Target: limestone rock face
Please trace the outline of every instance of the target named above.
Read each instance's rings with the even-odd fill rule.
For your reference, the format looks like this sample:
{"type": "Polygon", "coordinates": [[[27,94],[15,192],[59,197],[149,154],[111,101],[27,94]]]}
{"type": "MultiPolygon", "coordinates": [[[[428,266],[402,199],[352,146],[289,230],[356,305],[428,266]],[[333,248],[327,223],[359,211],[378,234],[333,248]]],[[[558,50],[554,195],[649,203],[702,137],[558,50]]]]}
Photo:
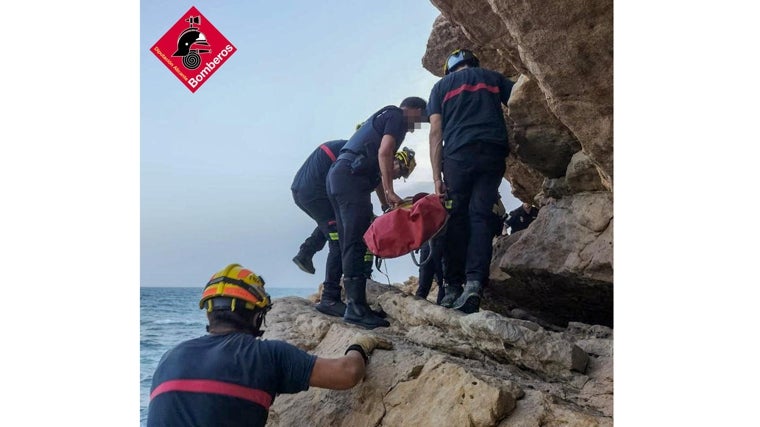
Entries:
{"type": "Polygon", "coordinates": [[[294,395],[279,395],[270,409],[269,426],[365,426],[430,426],[453,425],[488,426],[579,425],[612,426],[612,329],[574,322],[561,332],[548,330],[533,322],[511,318],[486,310],[469,315],[441,307],[391,286],[369,281],[368,286],[368,303],[387,312],[391,327],[367,331],[345,323],[339,318],[324,315],[314,310],[312,301],[296,297],[277,298],[267,319],[266,339],[283,339],[322,357],[340,357],[358,332],[380,335],[393,343],[393,350],[376,350],[370,357],[367,374],[360,384],[349,390],[337,391],[314,388],[294,395]]]}
{"type": "MultiPolygon", "coordinates": [[[[613,2],[609,0],[529,1],[510,0],[431,0],[448,22],[459,27],[480,58],[482,66],[502,71],[503,67],[491,68],[486,57],[493,50],[510,62],[514,69],[536,81],[550,110],[573,134],[589,157],[598,168],[607,188],[612,189],[613,163],[612,138],[613,96],[612,76],[613,64],[613,2]]],[[[439,46],[448,43],[447,34],[436,33],[434,26],[423,63],[434,75],[441,75],[440,65],[435,70],[431,64],[442,64],[449,52],[429,47],[440,39],[439,46]]]]}
{"type": "MultiPolygon", "coordinates": [[[[491,283],[486,292],[486,299],[491,303],[504,306],[515,305],[533,310],[534,314],[561,325],[574,320],[611,326],[613,301],[613,226],[611,193],[604,191],[580,193],[560,199],[543,207],[535,221],[526,229],[509,237],[514,241],[507,247],[496,244],[491,269],[501,269],[510,277],[504,281],[491,275],[491,283]]],[[[505,313],[504,309],[490,307],[495,311],[505,313]]]]}
{"type": "Polygon", "coordinates": [[[518,159],[549,178],[556,178],[564,176],[572,156],[580,150],[580,145],[572,134],[550,111],[536,82],[525,75],[521,75],[513,87],[509,102],[509,116],[513,123],[512,128],[516,147],[515,154],[518,159]]]}
{"type": "MultiPolygon", "coordinates": [[[[517,52],[506,52],[486,44],[479,43],[470,39],[464,28],[457,24],[453,23],[442,14],[434,21],[432,32],[427,44],[427,50],[422,59],[423,66],[436,76],[443,77],[443,65],[450,54],[457,49],[469,49],[480,53],[481,66],[500,72],[507,76],[516,78],[519,74],[513,65],[515,61],[508,56],[517,54],[517,52]]],[[[498,26],[498,22],[494,20],[493,24],[498,26]]]]}

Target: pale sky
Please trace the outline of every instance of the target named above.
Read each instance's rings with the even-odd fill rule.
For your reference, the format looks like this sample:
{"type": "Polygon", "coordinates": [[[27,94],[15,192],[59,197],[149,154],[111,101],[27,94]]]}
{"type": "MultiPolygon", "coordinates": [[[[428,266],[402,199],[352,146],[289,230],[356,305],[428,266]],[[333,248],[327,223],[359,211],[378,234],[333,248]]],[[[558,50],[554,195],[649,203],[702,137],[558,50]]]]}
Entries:
{"type": "MultiPolygon", "coordinates": [[[[239,262],[266,278],[268,286],[315,287],[323,280],[327,248],[315,256],[316,275],[304,274],[290,261],[315,226],[314,221],[294,205],[289,187],[298,168],[317,145],[330,139],[349,139],[356,124],[384,105],[398,105],[407,95],[426,98],[437,79],[420,65],[434,19],[440,13],[428,2],[393,0],[368,6],[367,2],[345,1],[220,2],[195,4],[199,11],[237,48],[235,54],[193,94],[150,52],[150,47],[195,3],[180,1],[141,2],[140,195],[141,206],[140,278],[141,286],[202,286],[209,276],[229,263],[239,262]]],[[[407,182],[394,182],[400,196],[433,191],[428,145],[428,124],[408,135],[403,143],[416,151],[418,166],[407,182]]],[[[386,262],[390,282],[402,282],[418,271],[409,255],[386,262]]],[[[503,180],[502,197],[508,209],[520,204],[509,192],[509,183],[503,180]]],[[[375,272],[374,280],[387,281],[384,275],[375,272]]]]}

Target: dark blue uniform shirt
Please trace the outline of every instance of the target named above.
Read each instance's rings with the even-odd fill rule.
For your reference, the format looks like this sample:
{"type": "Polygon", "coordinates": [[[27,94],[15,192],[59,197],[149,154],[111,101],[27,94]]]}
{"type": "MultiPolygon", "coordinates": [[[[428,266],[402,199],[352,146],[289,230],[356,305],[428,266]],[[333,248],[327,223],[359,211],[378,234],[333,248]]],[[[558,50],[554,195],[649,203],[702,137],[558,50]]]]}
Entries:
{"type": "Polygon", "coordinates": [[[449,156],[464,145],[477,141],[492,143],[507,147],[507,131],[501,105],[506,105],[512,90],[513,83],[497,72],[477,67],[471,67],[456,71],[444,77],[433,86],[427,107],[427,115],[441,114],[443,130],[443,155],[449,156]]]}
{"type": "Polygon", "coordinates": [[[269,408],[277,393],[295,393],[309,389],[309,381],[316,357],[282,341],[257,339],[253,335],[242,333],[231,333],[222,335],[208,335],[181,343],[164,355],[158,365],[153,377],[147,425],[151,427],[162,426],[265,426],[269,408]]]}
{"type": "Polygon", "coordinates": [[[332,164],[336,159],[339,154],[341,149],[345,146],[347,140],[334,140],[322,144],[316,149],[312,153],[305,161],[294,177],[291,187],[291,191],[307,191],[313,194],[319,194],[326,195],[326,176],[332,164]]]}
{"type": "Polygon", "coordinates": [[[349,140],[341,151],[364,155],[366,163],[363,165],[361,174],[375,178],[380,176],[378,153],[383,135],[390,135],[394,137],[396,143],[394,152],[398,150],[402,143],[408,130],[408,126],[403,115],[403,110],[398,107],[392,106],[386,106],[370,116],[354,134],[349,140]]]}
{"type": "Polygon", "coordinates": [[[509,213],[509,218],[505,221],[506,225],[510,227],[512,233],[526,229],[536,218],[538,214],[538,209],[532,206],[529,212],[526,212],[522,206],[520,206],[509,213]]]}

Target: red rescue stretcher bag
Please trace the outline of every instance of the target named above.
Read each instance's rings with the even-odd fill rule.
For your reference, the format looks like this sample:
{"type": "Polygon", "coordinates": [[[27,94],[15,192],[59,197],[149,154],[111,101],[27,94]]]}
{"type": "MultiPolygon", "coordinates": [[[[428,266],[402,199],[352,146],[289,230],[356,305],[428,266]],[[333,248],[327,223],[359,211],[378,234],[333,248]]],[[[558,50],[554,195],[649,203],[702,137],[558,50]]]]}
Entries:
{"type": "Polygon", "coordinates": [[[420,193],[406,203],[374,219],[363,237],[368,248],[376,257],[389,259],[398,257],[409,253],[419,248],[435,235],[445,226],[448,214],[439,195],[433,194],[420,193]]]}

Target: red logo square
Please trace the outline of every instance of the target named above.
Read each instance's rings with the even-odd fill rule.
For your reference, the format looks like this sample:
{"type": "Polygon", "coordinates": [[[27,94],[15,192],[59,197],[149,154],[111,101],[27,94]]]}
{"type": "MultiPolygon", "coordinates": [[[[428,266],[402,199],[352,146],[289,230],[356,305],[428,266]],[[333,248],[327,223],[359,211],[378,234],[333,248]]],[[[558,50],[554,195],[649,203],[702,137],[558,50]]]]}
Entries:
{"type": "Polygon", "coordinates": [[[150,49],[160,61],[193,93],[199,88],[229,59],[236,49],[193,5],[150,49]]]}

